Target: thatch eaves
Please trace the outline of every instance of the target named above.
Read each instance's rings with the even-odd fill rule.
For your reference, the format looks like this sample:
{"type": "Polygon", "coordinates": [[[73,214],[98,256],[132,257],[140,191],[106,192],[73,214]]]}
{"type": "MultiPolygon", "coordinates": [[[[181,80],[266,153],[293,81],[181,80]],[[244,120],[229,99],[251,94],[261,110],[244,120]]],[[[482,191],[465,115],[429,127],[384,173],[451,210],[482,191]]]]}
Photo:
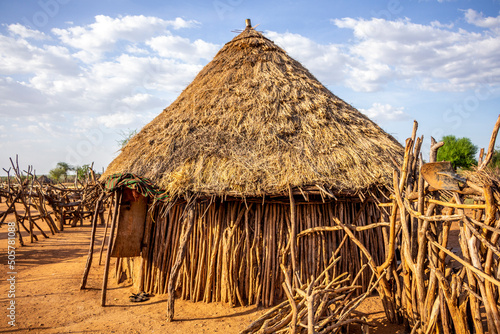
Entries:
{"type": "Polygon", "coordinates": [[[188,191],[210,195],[258,196],[283,193],[289,186],[300,187],[319,185],[338,191],[358,191],[376,185],[390,184],[393,168],[390,157],[400,161],[403,150],[398,142],[357,110],[334,95],[306,69],[271,41],[252,28],[247,28],[222,48],[172,104],[134,136],[107,169],[103,177],[116,173],[134,173],[151,179],[174,196],[188,191]]]}

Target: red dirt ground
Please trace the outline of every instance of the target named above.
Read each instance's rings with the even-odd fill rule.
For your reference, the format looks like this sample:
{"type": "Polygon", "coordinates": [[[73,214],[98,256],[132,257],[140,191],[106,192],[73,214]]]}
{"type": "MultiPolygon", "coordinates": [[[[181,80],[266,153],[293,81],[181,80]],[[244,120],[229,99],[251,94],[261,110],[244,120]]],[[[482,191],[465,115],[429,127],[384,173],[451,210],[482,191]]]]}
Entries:
{"type": "MultiPolygon", "coordinates": [[[[97,265],[99,246],[95,251],[93,265],[90,272],[86,290],[79,290],[81,280],[87,257],[90,237],[90,228],[87,222],[86,226],[66,227],[64,232],[46,239],[38,233],[39,240],[32,243],[25,237],[25,246],[21,248],[16,239],[15,298],[8,298],[10,285],[7,281],[9,269],[7,265],[7,225],[0,226],[0,333],[182,333],[188,334],[211,333],[238,333],[267,310],[259,307],[238,307],[232,308],[220,303],[193,303],[188,301],[176,300],[175,307],[175,321],[171,323],[165,322],[166,304],[166,296],[154,296],[148,301],[140,303],[131,303],[128,297],[133,291],[130,285],[117,285],[114,276],[114,264],[111,265],[106,307],[100,307],[102,278],[104,266],[97,265]],[[16,312],[15,327],[10,327],[7,308],[11,300],[15,300],[16,312]]],[[[377,334],[405,333],[401,326],[392,325],[387,322],[379,299],[375,296],[365,300],[358,310],[368,314],[368,318],[376,327],[369,332],[377,334]]],[[[98,227],[96,245],[101,245],[104,228],[98,227]]],[[[48,235],[49,229],[41,222],[41,226],[48,235]]],[[[3,202],[0,206],[0,212],[6,209],[3,202]]]]}

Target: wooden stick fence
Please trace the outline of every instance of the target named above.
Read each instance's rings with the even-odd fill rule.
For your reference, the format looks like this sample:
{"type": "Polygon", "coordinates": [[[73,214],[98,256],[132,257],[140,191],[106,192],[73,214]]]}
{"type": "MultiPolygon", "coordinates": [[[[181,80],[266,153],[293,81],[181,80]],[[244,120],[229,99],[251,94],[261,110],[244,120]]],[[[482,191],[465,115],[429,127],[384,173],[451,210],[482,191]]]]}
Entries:
{"type": "MultiPolygon", "coordinates": [[[[7,173],[6,183],[0,184],[0,201],[3,197],[8,209],[0,214],[0,228],[9,214],[14,215],[17,235],[20,246],[24,245],[21,229],[29,234],[30,242],[37,241],[39,236],[48,237],[47,233],[40,227],[39,222],[44,222],[52,235],[62,231],[66,222],[71,221],[72,226],[76,226],[77,222],[83,223],[83,219],[92,218],[95,212],[94,205],[102,192],[101,185],[95,181],[95,175],[90,175],[86,181],[78,188],[67,188],[41,182],[34,172],[33,167],[29,166],[27,170],[21,171],[17,158],[15,162],[11,159],[11,168],[3,170],[7,173]]],[[[102,224],[104,220],[104,205],[97,210],[97,214],[102,224]]]]}
{"type": "MultiPolygon", "coordinates": [[[[392,217],[400,217],[395,226],[398,232],[395,236],[395,252],[400,255],[400,262],[391,261],[389,275],[393,283],[391,289],[381,294],[397,312],[397,321],[403,321],[413,333],[496,333],[500,333],[499,296],[500,283],[499,248],[498,241],[500,234],[500,214],[498,210],[500,202],[499,178],[484,171],[487,164],[484,160],[477,171],[463,173],[468,178],[460,191],[441,191],[426,185],[420,172],[421,160],[419,151],[422,139],[416,137],[416,123],[413,136],[407,140],[405,162],[399,173],[395,174],[393,202],[390,206],[392,217]],[[452,227],[459,232],[459,249],[449,249],[449,243],[452,238],[452,227]]],[[[441,146],[433,140],[431,151],[431,163],[435,158],[437,149],[441,146]]],[[[494,142],[500,123],[500,116],[492,136],[494,142]]],[[[490,143],[489,148],[494,147],[494,143],[490,143]]],[[[388,258],[396,258],[392,253],[388,258]]]]}

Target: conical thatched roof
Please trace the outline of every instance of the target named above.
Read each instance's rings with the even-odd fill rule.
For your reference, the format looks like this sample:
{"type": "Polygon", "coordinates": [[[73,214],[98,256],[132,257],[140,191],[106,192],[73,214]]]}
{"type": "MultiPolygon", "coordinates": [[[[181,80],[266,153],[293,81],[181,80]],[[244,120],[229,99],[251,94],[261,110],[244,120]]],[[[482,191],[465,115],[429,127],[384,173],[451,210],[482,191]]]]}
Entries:
{"type": "Polygon", "coordinates": [[[361,113],[331,93],[305,68],[259,32],[247,27],[244,31],[224,46],[174,102],[130,140],[121,153],[107,168],[104,177],[117,173],[134,173],[151,179],[174,196],[189,191],[213,195],[257,196],[281,193],[289,187],[319,185],[338,191],[354,191],[381,184],[388,184],[392,174],[391,156],[399,161],[403,150],[398,142],[361,113]]]}

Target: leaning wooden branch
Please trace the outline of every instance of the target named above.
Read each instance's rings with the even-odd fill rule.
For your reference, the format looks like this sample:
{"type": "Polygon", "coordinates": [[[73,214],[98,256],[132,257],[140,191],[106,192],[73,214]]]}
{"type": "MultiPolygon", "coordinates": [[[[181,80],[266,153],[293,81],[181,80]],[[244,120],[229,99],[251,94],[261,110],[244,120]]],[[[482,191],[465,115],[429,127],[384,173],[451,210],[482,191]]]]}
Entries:
{"type": "MultiPolygon", "coordinates": [[[[297,234],[298,238],[306,236],[311,234],[323,232],[332,232],[336,231],[343,230],[343,227],[339,226],[320,226],[306,229],[297,234]]],[[[357,232],[364,231],[372,229],[379,227],[389,227],[391,223],[385,222],[378,222],[380,223],[375,223],[363,226],[345,225],[350,229],[357,232]]]]}
{"type": "Polygon", "coordinates": [[[462,259],[435,241],[430,241],[432,244],[453,258],[482,278],[494,284],[499,287],[500,287],[500,281],[491,276],[486,274],[481,270],[473,266],[462,259]]]}

